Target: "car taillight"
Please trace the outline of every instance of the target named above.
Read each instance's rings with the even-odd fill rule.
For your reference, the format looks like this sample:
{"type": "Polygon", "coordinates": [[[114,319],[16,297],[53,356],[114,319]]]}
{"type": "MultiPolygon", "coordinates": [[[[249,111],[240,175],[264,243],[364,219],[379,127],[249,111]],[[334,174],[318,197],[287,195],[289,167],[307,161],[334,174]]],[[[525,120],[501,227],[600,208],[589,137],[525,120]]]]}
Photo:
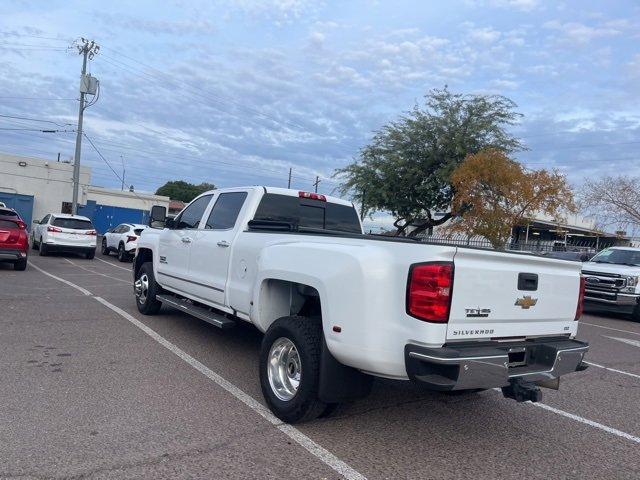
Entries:
{"type": "Polygon", "coordinates": [[[299,191],[299,198],[303,198],[315,200],[324,201],[326,202],[326,198],[324,195],[310,192],[299,191]]]}
{"type": "Polygon", "coordinates": [[[576,312],[574,320],[578,320],[581,316],[583,312],[585,292],[585,277],[581,276],[580,278],[580,282],[578,302],[576,310],[576,312]]]}
{"type": "Polygon", "coordinates": [[[60,233],[63,231],[59,228],[54,226],[48,226],[47,229],[48,232],[56,233],[60,233]]]}
{"type": "Polygon", "coordinates": [[[15,223],[17,223],[19,229],[21,230],[25,230],[26,228],[26,223],[20,220],[19,220],[15,223]]]}
{"type": "Polygon", "coordinates": [[[449,321],[449,316],[453,283],[454,266],[452,262],[434,262],[432,263],[418,264],[411,267],[409,274],[409,280],[407,290],[407,313],[421,320],[438,323],[445,323],[449,321]]]}
{"type": "Polygon", "coordinates": [[[94,236],[98,235],[97,234],[96,230],[91,230],[86,232],[86,235],[94,236]]]}
{"type": "Polygon", "coordinates": [[[137,237],[135,236],[127,236],[127,243],[132,242],[137,240],[137,237]]]}

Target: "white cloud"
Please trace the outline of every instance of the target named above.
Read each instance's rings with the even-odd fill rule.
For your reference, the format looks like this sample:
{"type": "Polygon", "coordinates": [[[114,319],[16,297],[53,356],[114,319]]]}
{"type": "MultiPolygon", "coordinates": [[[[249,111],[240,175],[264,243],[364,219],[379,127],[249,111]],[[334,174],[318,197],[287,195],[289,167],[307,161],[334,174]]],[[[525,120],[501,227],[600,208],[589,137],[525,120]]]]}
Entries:
{"type": "Polygon", "coordinates": [[[616,36],[623,33],[620,29],[605,25],[597,27],[593,27],[577,22],[569,22],[563,23],[557,20],[552,20],[543,24],[544,28],[557,31],[560,39],[572,44],[579,45],[586,45],[598,38],[616,36]]]}
{"type": "Polygon", "coordinates": [[[488,44],[496,42],[502,34],[498,31],[489,27],[490,28],[481,28],[473,29],[469,31],[469,36],[471,40],[475,42],[479,42],[484,44],[488,44]]]}

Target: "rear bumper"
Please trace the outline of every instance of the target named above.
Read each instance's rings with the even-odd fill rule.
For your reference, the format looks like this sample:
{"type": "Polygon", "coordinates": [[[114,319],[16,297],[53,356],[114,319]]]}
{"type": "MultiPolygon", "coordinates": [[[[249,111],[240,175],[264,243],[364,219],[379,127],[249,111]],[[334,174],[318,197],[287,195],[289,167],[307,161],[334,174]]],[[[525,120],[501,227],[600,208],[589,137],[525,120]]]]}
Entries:
{"type": "Polygon", "coordinates": [[[429,348],[411,344],[405,345],[405,362],[407,373],[410,379],[424,383],[434,390],[448,391],[453,390],[484,389],[507,386],[510,380],[519,378],[531,382],[550,380],[578,370],[583,358],[589,347],[588,343],[561,337],[507,343],[493,342],[472,343],[470,342],[451,345],[440,348],[429,348]]]}
{"type": "Polygon", "coordinates": [[[89,253],[96,250],[96,246],[87,246],[73,245],[55,244],[47,243],[46,246],[47,250],[53,252],[62,252],[85,253],[89,253]]]}
{"type": "Polygon", "coordinates": [[[0,249],[0,261],[15,261],[27,258],[27,252],[22,250],[16,249],[0,249]]]}

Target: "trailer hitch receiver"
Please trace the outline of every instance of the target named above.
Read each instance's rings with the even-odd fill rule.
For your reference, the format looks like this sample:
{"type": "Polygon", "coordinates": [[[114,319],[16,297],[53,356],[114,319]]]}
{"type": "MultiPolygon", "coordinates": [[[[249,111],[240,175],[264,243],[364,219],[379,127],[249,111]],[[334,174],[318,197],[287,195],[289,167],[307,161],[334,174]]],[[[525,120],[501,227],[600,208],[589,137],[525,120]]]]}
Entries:
{"type": "Polygon", "coordinates": [[[542,393],[538,385],[532,382],[528,382],[518,378],[516,379],[511,379],[508,386],[502,387],[502,392],[505,397],[513,399],[519,402],[523,402],[527,401],[536,402],[541,401],[542,397],[542,393]]]}

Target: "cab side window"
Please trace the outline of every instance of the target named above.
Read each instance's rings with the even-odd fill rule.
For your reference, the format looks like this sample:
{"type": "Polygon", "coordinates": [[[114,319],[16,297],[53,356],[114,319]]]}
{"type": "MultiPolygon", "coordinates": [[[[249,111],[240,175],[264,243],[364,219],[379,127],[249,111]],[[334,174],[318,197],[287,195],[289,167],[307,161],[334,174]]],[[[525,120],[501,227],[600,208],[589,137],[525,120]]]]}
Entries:
{"type": "Polygon", "coordinates": [[[205,229],[221,230],[225,230],[234,228],[238,216],[247,196],[247,192],[232,192],[230,193],[223,193],[219,195],[206,223],[205,229]]]}
{"type": "Polygon", "coordinates": [[[201,219],[213,195],[206,195],[195,200],[182,212],[176,220],[175,225],[175,229],[194,229],[198,228],[201,219]]]}

